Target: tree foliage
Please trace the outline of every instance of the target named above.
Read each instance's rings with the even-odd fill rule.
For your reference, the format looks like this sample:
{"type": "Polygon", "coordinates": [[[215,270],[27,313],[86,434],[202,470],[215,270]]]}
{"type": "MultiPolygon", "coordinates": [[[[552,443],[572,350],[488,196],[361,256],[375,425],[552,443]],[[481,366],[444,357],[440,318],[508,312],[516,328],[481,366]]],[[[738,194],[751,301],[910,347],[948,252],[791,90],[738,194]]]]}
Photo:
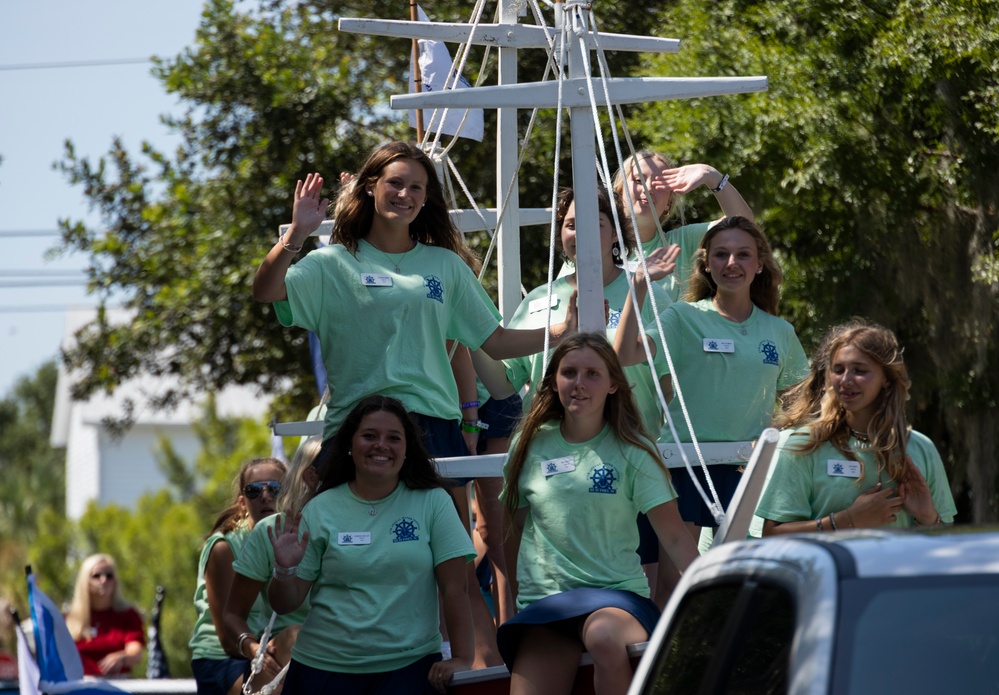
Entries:
{"type": "Polygon", "coordinates": [[[730,0],[709,4],[681,0],[666,7],[661,20],[671,34],[687,38],[679,56],[649,60],[652,72],[688,75],[769,75],[767,94],[659,104],[639,110],[634,119],[643,133],[685,161],[706,160],[732,171],[778,248],[787,268],[784,312],[812,344],[828,325],[861,314],[895,329],[906,348],[906,361],[913,379],[912,407],[915,424],[938,442],[947,462],[965,520],[995,520],[999,514],[999,466],[994,455],[999,424],[996,334],[999,320],[996,243],[999,221],[999,2],[910,0],[905,2],[825,0],[806,3],[730,0]]]}

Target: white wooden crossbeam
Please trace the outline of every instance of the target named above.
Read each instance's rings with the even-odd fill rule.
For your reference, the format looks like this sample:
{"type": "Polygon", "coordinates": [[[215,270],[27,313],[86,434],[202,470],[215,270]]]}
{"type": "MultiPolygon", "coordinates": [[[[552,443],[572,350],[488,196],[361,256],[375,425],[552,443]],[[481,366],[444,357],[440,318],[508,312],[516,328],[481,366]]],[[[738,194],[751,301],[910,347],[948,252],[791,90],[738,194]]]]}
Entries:
{"type": "MultiPolygon", "coordinates": [[[[474,210],[470,209],[450,210],[452,220],[462,233],[466,234],[477,231],[494,230],[496,226],[497,210],[493,208],[480,208],[481,216],[474,210]]],[[[520,225],[525,226],[549,226],[551,219],[551,208],[520,208],[520,225]]],[[[333,220],[326,220],[309,236],[327,236],[332,232],[333,220]]],[[[283,234],[290,228],[290,224],[281,224],[279,228],[279,234],[283,234]]]]}
{"type": "MultiPolygon", "coordinates": [[[[506,24],[479,24],[474,27],[467,23],[421,22],[359,18],[340,18],[338,25],[339,30],[350,33],[417,39],[426,39],[447,42],[520,49],[548,49],[548,43],[544,28],[536,25],[506,24]]],[[[597,38],[603,50],[660,53],[677,53],[681,44],[678,39],[607,33],[600,33],[597,38]]],[[[587,36],[588,47],[593,50],[597,47],[591,31],[587,36]]]]}
{"type": "MultiPolygon", "coordinates": [[[[657,101],[761,92],[767,91],[768,78],[764,76],[747,76],[743,77],[640,77],[607,79],[611,104],[645,103],[657,101]]],[[[390,96],[390,105],[392,109],[445,108],[498,108],[514,106],[520,108],[550,108],[556,106],[557,92],[557,81],[548,81],[511,85],[474,87],[476,88],[390,96]]],[[[562,102],[564,107],[590,108],[586,78],[571,78],[564,81],[562,102]]],[[[596,92],[602,96],[602,88],[599,79],[591,78],[596,92]]]]}

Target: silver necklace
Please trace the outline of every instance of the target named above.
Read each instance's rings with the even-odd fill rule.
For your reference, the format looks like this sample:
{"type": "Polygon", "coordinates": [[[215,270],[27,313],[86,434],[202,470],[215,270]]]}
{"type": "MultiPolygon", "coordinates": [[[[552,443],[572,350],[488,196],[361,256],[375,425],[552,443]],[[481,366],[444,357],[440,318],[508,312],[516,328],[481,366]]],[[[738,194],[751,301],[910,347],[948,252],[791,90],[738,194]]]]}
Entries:
{"type": "Polygon", "coordinates": [[[375,505],[385,502],[388,498],[387,496],[378,500],[369,500],[363,497],[357,489],[353,489],[354,496],[363,504],[369,505],[368,515],[373,517],[378,514],[378,510],[375,505]]]}
{"type": "Polygon", "coordinates": [[[387,253],[368,240],[369,245],[383,255],[386,259],[393,267],[395,274],[401,274],[400,266],[408,253],[416,247],[415,241],[412,246],[400,255],[398,262],[387,253]]]}

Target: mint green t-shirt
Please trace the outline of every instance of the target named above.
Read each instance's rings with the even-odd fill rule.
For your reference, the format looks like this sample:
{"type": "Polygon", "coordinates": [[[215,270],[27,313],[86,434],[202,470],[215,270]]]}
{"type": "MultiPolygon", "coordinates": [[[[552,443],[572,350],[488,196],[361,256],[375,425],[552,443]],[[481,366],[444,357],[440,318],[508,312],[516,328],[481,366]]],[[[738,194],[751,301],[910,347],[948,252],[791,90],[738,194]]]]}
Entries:
{"type": "MultiPolygon", "coordinates": [[[[207,659],[220,660],[230,658],[222,647],[216,631],[208,604],[205,572],[212,549],[218,541],[225,540],[237,562],[249,532],[247,525],[242,525],[227,534],[217,533],[213,534],[206,539],[199,560],[197,584],[194,596],[194,604],[197,616],[189,646],[192,652],[192,659],[207,659]]],[[[262,604],[259,596],[247,620],[249,626],[259,634],[269,618],[269,612],[262,618],[262,604]]]]}
{"type": "Polygon", "coordinates": [[[452,338],[475,350],[499,327],[499,313],[468,266],[456,254],[446,249],[420,244],[405,254],[384,254],[362,239],[355,256],[339,243],[313,251],[288,270],[285,281],[289,300],[273,304],[281,324],[300,326],[318,335],[331,394],[328,404],[323,439],[333,436],[350,410],[364,397],[376,393],[398,398],[410,412],[451,420],[460,419],[459,400],[444,341],[452,338]]]}
{"type": "MultiPolygon", "coordinates": [[[[676,493],[663,468],[648,452],[619,440],[607,425],[592,441],[576,444],[566,442],[560,432],[560,421],[545,423],[533,439],[518,481],[509,480],[509,458],[504,468],[505,484],[501,499],[506,500],[512,485],[517,485],[520,505],[528,510],[518,556],[517,575],[519,586],[517,605],[522,608],[542,598],[576,588],[600,588],[630,591],[648,598],[649,587],[636,550],[639,544],[636,515],[677,498],[676,493]],[[551,473],[550,466],[566,457],[571,458],[572,471],[551,473]]],[[[518,433],[509,450],[515,450],[518,433]]]]}
{"type": "MultiPolygon", "coordinates": [[[[674,302],[682,299],[691,270],[692,259],[711,223],[695,223],[670,230],[665,233],[665,244],[658,234],[648,241],[642,243],[643,254],[647,255],[656,249],[675,244],[680,245],[680,253],[675,271],[661,280],[660,283],[674,302]]],[[[636,263],[639,259],[636,252],[633,259],[636,263]]]]}
{"type": "MultiPolygon", "coordinates": [[[[272,577],[274,563],[273,546],[268,536],[268,529],[272,529],[279,518],[283,518],[283,514],[272,514],[258,522],[245,540],[239,557],[233,565],[233,570],[239,574],[264,584],[255,603],[255,609],[259,607],[260,614],[268,622],[273,611],[267,597],[267,586],[272,577]]],[[[271,635],[275,635],[286,627],[303,623],[309,611],[309,601],[307,597],[302,605],[292,613],[276,616],[271,635]]]]}
{"type": "MultiPolygon", "coordinates": [[[[879,471],[873,452],[857,448],[858,440],[851,438],[854,456],[862,463],[862,477],[850,475],[851,467],[846,455],[827,441],[811,454],[795,451],[796,446],[807,441],[808,428],[797,428],[783,441],[773,464],[773,473],[758,505],[757,516],[779,522],[813,520],[848,508],[861,493],[875,486],[880,480],[884,488],[898,489],[898,483],[883,471],[879,471]]],[[[953,523],[956,509],[942,461],[932,440],[912,429],[905,451],[926,480],[936,509],[944,523],[953,523]]],[[[907,528],[915,525],[914,519],[903,509],[898,512],[896,521],[886,527],[907,528]]]]}
{"type": "MultiPolygon", "coordinates": [[[[643,419],[643,423],[649,436],[656,436],[663,422],[663,411],[655,387],[654,377],[647,363],[624,368],[632,389],[632,393],[643,419]]],[[[546,308],[548,289],[545,285],[534,289],[522,300],[510,322],[510,327],[527,329],[547,326],[546,308]]],[[[505,360],[507,375],[512,385],[519,390],[528,382],[536,387],[543,379],[543,354],[539,352],[529,356],[505,360]]],[[[627,275],[623,272],[604,289],[604,295],[609,307],[609,314],[606,335],[609,342],[613,342],[622,310],[629,292],[627,275]]],[[[552,283],[553,302],[552,323],[561,321],[574,288],[566,278],[559,278],[552,283]]],[[[652,284],[656,304],[661,311],[673,302],[659,284],[652,284]]],[[[647,298],[643,305],[641,320],[646,323],[654,319],[652,301],[647,298]]],[[[528,412],[533,392],[529,390],[524,397],[524,413],[528,412]]]]}
{"type": "MultiPolygon", "coordinates": [[[[718,442],[753,440],[772,423],[778,392],[800,382],[809,372],[808,361],[791,324],[754,306],[750,317],[742,323],[734,323],[721,316],[709,298],[691,304],[680,302],[672,304],[660,317],[675,369],[674,382],[678,382],[699,441],[718,442]]],[[[665,375],[670,373],[659,330],[653,321],[645,330],[656,344],[655,365],[657,374],[665,375]]],[[[681,442],[689,442],[691,438],[675,394],[668,407],[681,442]]],[[[659,441],[673,442],[668,425],[663,426],[659,441]]]]}
{"type": "Polygon", "coordinates": [[[476,556],[467,531],[462,525],[452,500],[444,489],[412,490],[400,483],[391,495],[372,504],[355,496],[344,483],[315,497],[302,511],[301,532],[309,530],[310,536],[305,555],[298,567],[298,578],[314,582],[310,595],[311,609],[299,633],[291,654],[295,660],[313,668],[344,673],[368,673],[397,670],[441,649],[441,641],[435,566],[459,556],[470,562],[476,556]]]}

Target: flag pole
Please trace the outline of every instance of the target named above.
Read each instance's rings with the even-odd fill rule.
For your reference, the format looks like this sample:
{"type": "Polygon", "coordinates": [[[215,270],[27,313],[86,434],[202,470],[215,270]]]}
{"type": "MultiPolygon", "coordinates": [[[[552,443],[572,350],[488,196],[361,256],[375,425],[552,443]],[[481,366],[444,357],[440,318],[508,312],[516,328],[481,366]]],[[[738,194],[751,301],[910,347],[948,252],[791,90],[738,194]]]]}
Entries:
{"type": "MultiPolygon", "coordinates": [[[[414,88],[414,93],[422,93],[422,76],[419,61],[420,53],[418,40],[414,38],[412,41],[412,64],[414,88]]],[[[418,108],[416,111],[416,118],[417,142],[422,142],[424,138],[424,133],[423,110],[418,108]]],[[[411,21],[419,21],[417,0],[410,0],[409,5],[411,21]]]]}

